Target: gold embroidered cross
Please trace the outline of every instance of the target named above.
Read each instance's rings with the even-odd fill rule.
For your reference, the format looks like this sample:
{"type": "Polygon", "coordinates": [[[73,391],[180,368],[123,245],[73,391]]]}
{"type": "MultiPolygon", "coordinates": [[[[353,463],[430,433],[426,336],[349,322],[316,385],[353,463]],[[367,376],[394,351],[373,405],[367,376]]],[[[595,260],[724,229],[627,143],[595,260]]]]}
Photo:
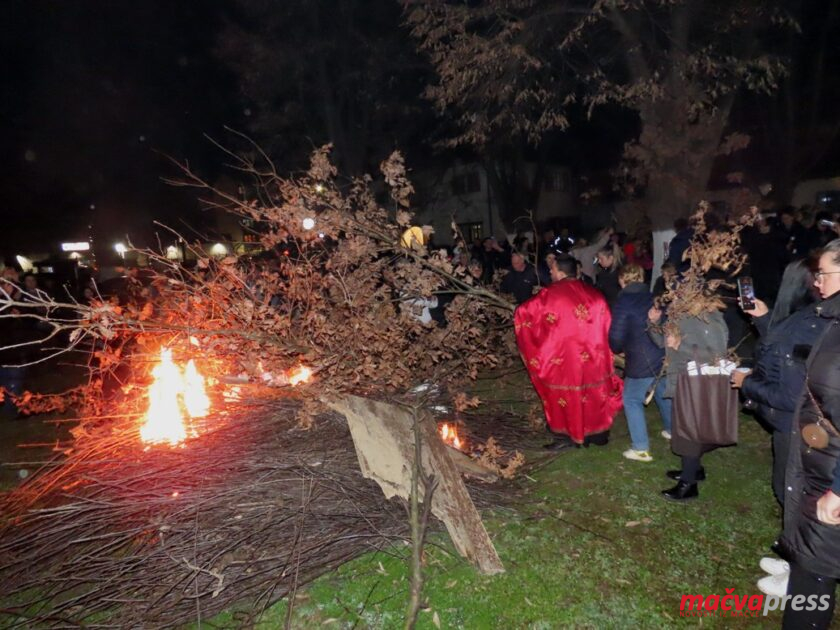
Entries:
{"type": "Polygon", "coordinates": [[[532,322],[530,321],[525,321],[521,322],[515,323],[515,332],[519,332],[522,328],[531,328],[532,326],[532,322]]]}

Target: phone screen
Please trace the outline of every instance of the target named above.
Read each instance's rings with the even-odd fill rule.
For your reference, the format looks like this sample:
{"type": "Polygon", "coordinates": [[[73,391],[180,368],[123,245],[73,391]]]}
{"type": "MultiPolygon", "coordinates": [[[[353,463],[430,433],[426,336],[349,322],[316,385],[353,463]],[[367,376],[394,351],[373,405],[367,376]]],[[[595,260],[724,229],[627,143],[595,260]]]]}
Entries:
{"type": "Polygon", "coordinates": [[[746,276],[737,279],[737,284],[741,308],[745,310],[752,310],[755,306],[755,296],[752,278],[746,276]]]}

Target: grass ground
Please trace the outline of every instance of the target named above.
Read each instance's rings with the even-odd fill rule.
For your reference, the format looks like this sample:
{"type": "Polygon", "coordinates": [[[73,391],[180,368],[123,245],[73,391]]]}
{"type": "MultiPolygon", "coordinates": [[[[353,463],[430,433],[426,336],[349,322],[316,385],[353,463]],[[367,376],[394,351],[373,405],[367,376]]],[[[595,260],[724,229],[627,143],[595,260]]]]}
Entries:
{"type": "MultiPolygon", "coordinates": [[[[778,532],[780,514],[769,486],[771,458],[768,435],[750,418],[742,417],[740,445],[710,453],[705,458],[708,480],[701,485],[700,500],[682,506],[666,502],[658,493],[672,484],[663,474],[679,462],[659,435],[655,410],[649,411],[653,463],[623,460],[621,453],[630,444],[623,416],[617,418],[609,446],[566,451],[521,482],[527,487],[515,507],[484,514],[487,527],[507,570],[502,576],[488,577],[479,575],[456,554],[445,534],[434,535],[426,553],[426,609],[421,614],[419,628],[566,628],[779,627],[780,613],[753,619],[714,618],[680,619],[679,608],[682,594],[724,595],[729,587],[738,595],[757,594],[758,562],[778,532]]],[[[291,615],[293,628],[400,628],[408,595],[407,547],[400,546],[359,558],[298,592],[291,615]]],[[[264,613],[261,628],[282,628],[288,609],[283,601],[264,613]]],[[[528,385],[517,379],[503,384],[489,382],[498,399],[528,385]]],[[[212,625],[236,622],[230,613],[212,621],[212,625]]]]}

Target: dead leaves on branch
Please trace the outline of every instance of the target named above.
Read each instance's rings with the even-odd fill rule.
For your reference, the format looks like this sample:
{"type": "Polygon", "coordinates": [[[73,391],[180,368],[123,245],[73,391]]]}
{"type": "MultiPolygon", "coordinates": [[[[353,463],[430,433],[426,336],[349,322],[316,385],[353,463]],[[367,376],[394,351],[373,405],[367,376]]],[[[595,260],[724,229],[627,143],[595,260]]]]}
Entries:
{"type": "Polygon", "coordinates": [[[690,221],[694,232],[690,245],[683,257],[690,265],[679,283],[665,293],[659,301],[659,305],[666,305],[670,328],[675,327],[680,319],[690,317],[705,319],[709,313],[725,309],[726,305],[721,298],[721,288],[730,288],[725,279],[709,279],[709,274],[715,270],[724,277],[733,278],[740,272],[746,262],[746,256],[740,248],[741,232],[754,224],[758,216],[757,209],[753,206],[747,212],[723,225],[710,227],[706,223],[707,214],[711,209],[708,203],[702,201],[690,221]]]}
{"type": "Polygon", "coordinates": [[[514,477],[518,469],[522,467],[525,463],[525,458],[520,451],[509,452],[505,450],[498,445],[495,439],[491,435],[484,444],[480,444],[476,448],[479,454],[476,458],[479,463],[490,470],[494,471],[503,478],[510,479],[514,477]]]}
{"type": "Polygon", "coordinates": [[[378,204],[373,181],[369,176],[339,183],[326,146],[314,152],[308,171],[300,178],[279,178],[268,168],[254,173],[253,199],[232,201],[229,209],[259,222],[263,244],[281,255],[260,260],[205,261],[191,277],[179,269],[170,272],[178,282],[164,282],[156,301],[157,309],[168,325],[188,328],[196,335],[205,334],[207,344],[222,331],[232,333],[231,343],[214,346],[224,351],[230,361],[244,366],[259,357],[268,372],[281,372],[302,355],[318,370],[317,386],[310,387],[313,397],[343,392],[392,396],[430,379],[454,385],[476,377],[480,369],[496,366],[514,354],[505,354],[513,343],[509,311],[485,299],[489,293],[469,288],[466,271],[455,269],[445,251],[405,250],[400,245],[400,235],[412,224],[411,197],[414,191],[401,155],[395,152],[380,164],[384,182],[396,207],[389,211],[378,204]],[[446,309],[447,326],[421,322],[412,315],[415,306],[430,303],[449,291],[456,294],[446,309]]]}

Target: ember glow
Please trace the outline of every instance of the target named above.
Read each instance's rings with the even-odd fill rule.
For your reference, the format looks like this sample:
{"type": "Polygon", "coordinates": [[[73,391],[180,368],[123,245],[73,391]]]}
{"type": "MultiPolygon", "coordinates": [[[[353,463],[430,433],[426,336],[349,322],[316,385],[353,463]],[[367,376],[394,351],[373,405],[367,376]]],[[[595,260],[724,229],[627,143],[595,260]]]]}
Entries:
{"type": "Polygon", "coordinates": [[[292,370],[289,376],[289,382],[291,386],[295,386],[301,383],[308,383],[312,376],[312,370],[308,367],[302,365],[292,370]]]}
{"type": "Polygon", "coordinates": [[[448,423],[444,423],[439,430],[441,437],[446,444],[456,449],[460,450],[462,446],[462,442],[457,433],[457,430],[454,425],[450,426],[448,423]]]}
{"type": "Polygon", "coordinates": [[[193,361],[189,361],[184,372],[173,362],[171,350],[162,347],[159,362],[152,370],[153,381],[148,390],[149,406],[140,431],[142,441],[150,444],[167,443],[174,446],[183,442],[187,436],[186,418],[206,416],[209,411],[210,403],[206,393],[204,378],[198,371],[193,361]]]}

